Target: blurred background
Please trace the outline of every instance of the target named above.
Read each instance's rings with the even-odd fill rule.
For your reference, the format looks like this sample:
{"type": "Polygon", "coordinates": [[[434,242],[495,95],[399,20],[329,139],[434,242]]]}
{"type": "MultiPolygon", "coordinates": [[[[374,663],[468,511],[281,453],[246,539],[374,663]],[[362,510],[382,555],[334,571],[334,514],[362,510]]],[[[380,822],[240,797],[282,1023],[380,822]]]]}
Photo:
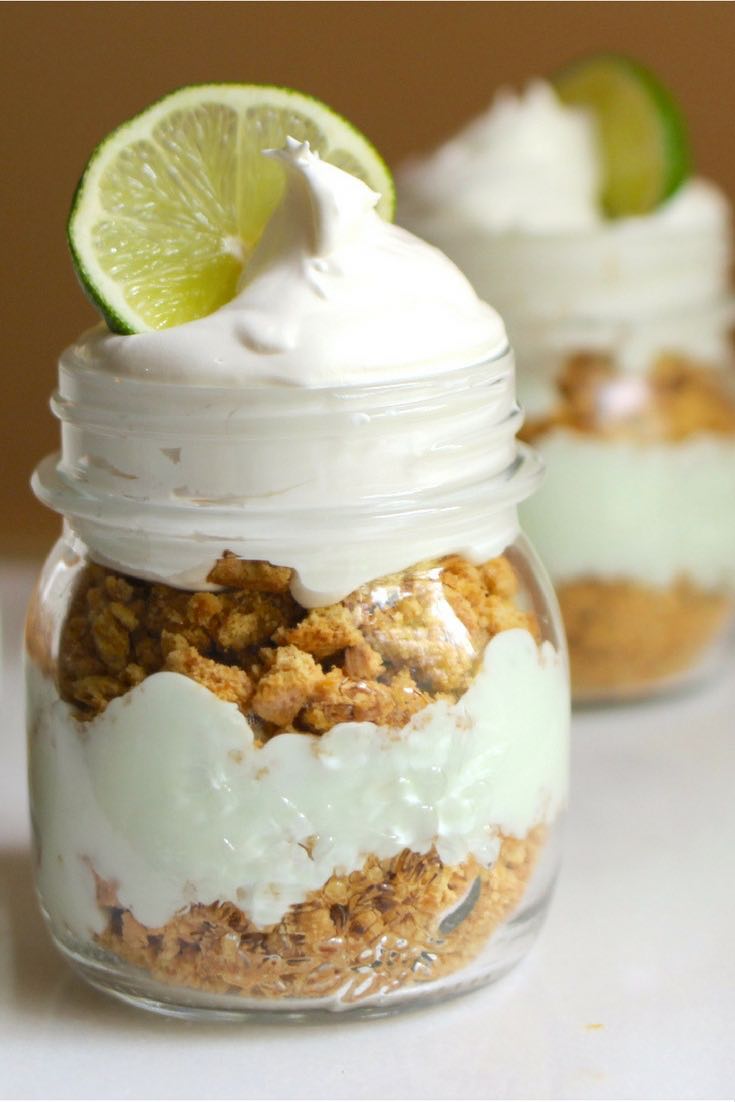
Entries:
{"type": "Polygon", "coordinates": [[[0,6],[0,147],[4,152],[1,201],[3,378],[0,555],[42,555],[58,529],[58,520],[34,502],[28,487],[29,474],[39,458],[56,447],[58,430],[47,408],[59,351],[98,317],[78,287],[66,251],[65,222],[73,189],[93,147],[112,128],[172,88],[188,83],[215,80],[277,83],[307,91],[325,100],[366,132],[393,166],[411,153],[430,149],[487,106],[495,91],[504,84],[520,85],[586,52],[608,49],[630,52],[656,70],[676,94],[689,120],[698,171],[715,179],[735,199],[734,78],[735,5],[730,3],[360,2],[315,3],[5,3],[0,6]]]}

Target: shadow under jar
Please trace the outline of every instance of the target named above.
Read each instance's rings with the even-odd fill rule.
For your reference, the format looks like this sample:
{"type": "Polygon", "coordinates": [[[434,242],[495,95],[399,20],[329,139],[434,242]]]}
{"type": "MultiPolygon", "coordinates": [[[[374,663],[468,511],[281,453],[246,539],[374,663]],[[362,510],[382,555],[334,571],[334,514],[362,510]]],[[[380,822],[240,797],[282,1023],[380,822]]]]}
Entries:
{"type": "Polygon", "coordinates": [[[106,378],[63,359],[55,408],[64,425],[62,455],[43,462],[34,478],[38,495],[66,516],[65,533],[46,564],[28,618],[28,707],[32,809],[41,904],[57,946],[92,984],[149,1009],[194,1017],[338,1011],[378,1014],[468,990],[500,976],[524,954],[542,922],[555,876],[567,778],[568,678],[558,611],[543,570],[517,525],[516,504],[538,484],[539,465],[532,451],[516,444],[511,357],[418,383],[312,391],[197,389],[118,380],[116,415],[105,413],[106,378]],[[339,441],[348,432],[352,463],[339,463],[339,441]],[[266,495],[258,482],[282,477],[282,492],[266,495]],[[289,500],[294,471],[301,480],[298,507],[289,500]]]}

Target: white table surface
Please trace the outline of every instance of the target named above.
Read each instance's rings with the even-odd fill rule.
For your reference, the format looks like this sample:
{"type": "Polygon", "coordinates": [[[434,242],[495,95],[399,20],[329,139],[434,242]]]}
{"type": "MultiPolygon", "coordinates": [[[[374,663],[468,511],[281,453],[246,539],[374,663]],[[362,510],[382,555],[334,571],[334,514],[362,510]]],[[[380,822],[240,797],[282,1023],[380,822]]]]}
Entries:
{"type": "Polygon", "coordinates": [[[723,1098],[735,1093],[735,671],[697,694],[666,702],[584,714],[574,719],[573,792],[564,869],[549,920],[534,951],[516,971],[497,985],[446,1005],[385,1020],[313,1025],[202,1025],[165,1020],[122,1006],[85,987],[56,955],[47,938],[35,904],[29,866],[21,687],[18,662],[20,624],[34,572],[8,563],[0,573],[5,642],[2,696],[3,742],[0,772],[0,1095],[5,1098],[318,1099],[723,1098]]]}

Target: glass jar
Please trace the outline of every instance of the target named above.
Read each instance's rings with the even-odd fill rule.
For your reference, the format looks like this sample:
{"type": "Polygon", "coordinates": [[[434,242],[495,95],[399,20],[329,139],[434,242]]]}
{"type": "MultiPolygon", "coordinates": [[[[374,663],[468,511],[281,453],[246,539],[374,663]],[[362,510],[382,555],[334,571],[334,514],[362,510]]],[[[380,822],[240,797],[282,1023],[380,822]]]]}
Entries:
{"type": "Polygon", "coordinates": [[[712,185],[696,179],[666,206],[653,214],[568,232],[491,232],[445,220],[431,224],[417,217],[411,223],[463,267],[480,295],[496,304],[506,321],[519,363],[518,394],[527,416],[521,435],[541,452],[549,473],[539,493],[521,507],[521,521],[548,568],[560,602],[569,645],[574,700],[585,702],[641,696],[693,684],[720,666],[726,652],[735,599],[735,385],[730,340],[734,308],[729,290],[730,240],[727,203],[712,185]]]}
{"type": "Polygon", "coordinates": [[[33,481],[38,495],[65,515],[65,533],[46,564],[28,616],[28,710],[32,811],[40,900],[55,943],[88,981],[130,1002],[166,1013],[195,1017],[336,1011],[377,1014],[469,990],[502,974],[526,952],[542,921],[554,881],[567,774],[568,678],[557,608],[543,570],[516,523],[516,503],[537,485],[540,468],[533,452],[516,444],[511,357],[418,383],[324,391],[203,389],[106,378],[86,365],[62,360],[55,410],[63,422],[63,453],[42,463],[33,481]],[[103,399],[114,381],[116,411],[103,399]]]}

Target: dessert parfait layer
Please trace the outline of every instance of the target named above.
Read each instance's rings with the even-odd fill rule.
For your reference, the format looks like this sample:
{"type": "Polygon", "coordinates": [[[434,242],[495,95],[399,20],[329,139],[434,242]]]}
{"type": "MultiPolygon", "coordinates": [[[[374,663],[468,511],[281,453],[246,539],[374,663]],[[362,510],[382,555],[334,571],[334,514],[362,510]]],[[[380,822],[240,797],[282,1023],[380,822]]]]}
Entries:
{"type": "Polygon", "coordinates": [[[443,248],[466,271],[480,294],[494,302],[503,314],[519,362],[518,395],[527,415],[522,437],[538,448],[547,462],[547,478],[539,494],[522,506],[521,519],[551,572],[568,634],[575,697],[591,698],[649,691],[703,670],[722,641],[732,615],[735,586],[735,386],[729,342],[734,312],[729,289],[730,215],[725,195],[707,181],[692,178],[649,214],[609,219],[600,202],[601,155],[593,116],[562,103],[550,86],[535,82],[521,96],[501,95],[489,112],[428,159],[408,167],[401,182],[403,222],[443,248]]]}
{"type": "Polygon", "coordinates": [[[729,373],[683,355],[661,355],[642,378],[622,374],[604,354],[570,356],[558,380],[558,402],[545,417],[529,420],[522,433],[543,450],[549,468],[545,491],[524,506],[524,522],[530,532],[543,533],[546,561],[554,577],[567,632],[576,695],[581,696],[623,689],[632,692],[698,668],[714,644],[725,638],[734,607],[735,571],[735,393],[729,373]],[[564,533],[575,532],[575,540],[564,539],[564,533]]]}
{"type": "Polygon", "coordinates": [[[376,214],[377,194],[296,142],[275,156],[286,174],[285,195],[248,262],[236,298],[205,317],[158,331],[120,335],[92,330],[62,357],[54,409],[62,423],[62,453],[40,464],[33,483],[40,497],[66,517],[66,535],[47,566],[28,620],[30,768],[40,896],[56,941],[91,981],[126,997],[177,1012],[378,1008],[488,981],[519,959],[540,924],[555,876],[557,826],[566,797],[568,676],[556,605],[538,561],[518,529],[517,503],[537,485],[541,467],[530,448],[517,445],[513,363],[502,321],[447,258],[376,214]]]}
{"type": "Polygon", "coordinates": [[[307,610],[290,595],[291,569],[224,555],[209,572],[216,591],[189,592],[119,574],[74,555],[62,544],[29,618],[31,777],[41,897],[57,940],[73,952],[91,942],[99,961],[124,962],[161,984],[251,1000],[321,1000],[330,1007],[363,1002],[456,975],[482,979],[482,960],[494,932],[548,886],[549,871],[533,872],[564,804],[566,792],[566,669],[522,545],[478,566],[457,555],[426,562],[362,586],[333,605],[307,610]],[[51,588],[67,609],[56,626],[43,618],[51,588]]]}

